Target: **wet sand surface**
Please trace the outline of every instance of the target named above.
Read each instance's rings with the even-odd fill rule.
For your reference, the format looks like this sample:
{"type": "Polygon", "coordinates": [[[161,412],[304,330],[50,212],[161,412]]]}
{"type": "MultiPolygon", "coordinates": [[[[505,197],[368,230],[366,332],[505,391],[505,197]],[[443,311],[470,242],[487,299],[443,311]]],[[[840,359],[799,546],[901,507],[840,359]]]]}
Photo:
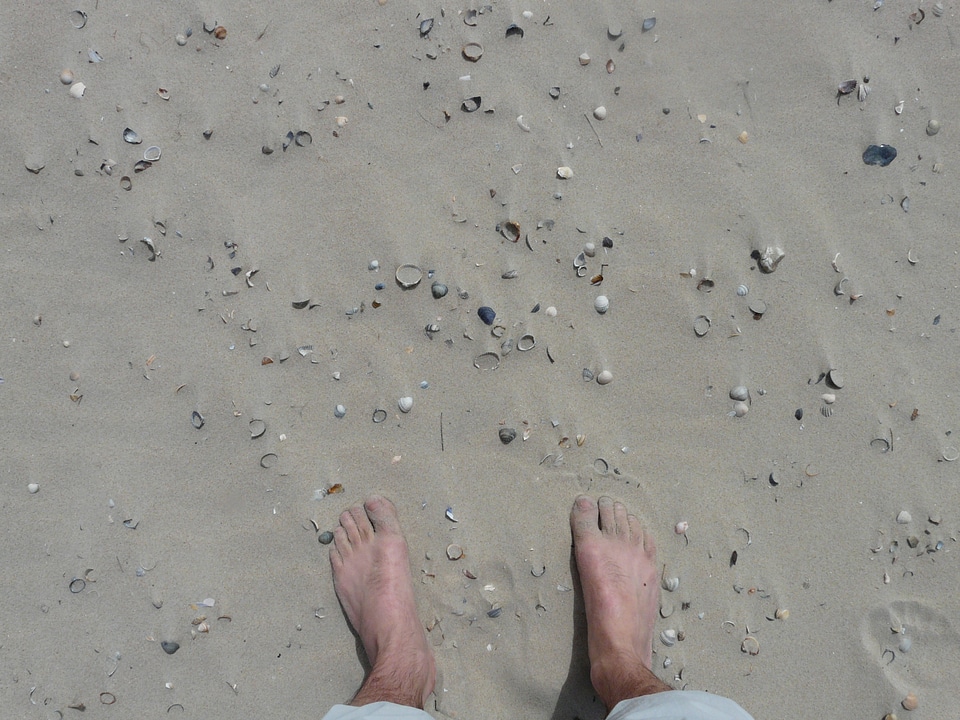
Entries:
{"type": "Polygon", "coordinates": [[[442,675],[428,708],[435,717],[604,717],[589,685],[582,605],[572,567],[567,513],[579,491],[622,499],[657,536],[665,578],[679,578],[656,626],[684,639],[655,646],[654,671],[670,685],[726,694],[756,716],[884,716],[915,692],[919,716],[942,717],[953,709],[958,643],[957,325],[957,119],[960,115],[957,8],[866,3],[657,5],[496,2],[466,25],[466,11],[487,6],[359,3],[79,3],[84,19],[70,5],[13,3],[2,11],[1,289],[2,555],[8,560],[0,613],[0,702],[11,716],[127,715],[314,717],[351,696],[364,675],[315,530],[331,530],[342,508],[376,491],[395,500],[408,537],[420,611],[442,675]],[[885,168],[863,163],[868,145],[894,145],[898,157],[885,168]],[[405,262],[424,270],[418,286],[402,290],[393,274],[405,262]],[[774,273],[760,272],[757,256],[783,250],[774,273]],[[728,393],[739,385],[750,393],[742,418],[728,393]],[[65,68],[86,88],[78,99],[58,77],[65,68]],[[579,278],[574,263],[587,242],[597,247],[579,278]],[[134,167],[151,145],[163,155],[140,173],[134,167]],[[476,369],[476,357],[498,353],[497,370],[476,369]],[[475,64],[460,54],[468,41],[483,45],[475,64]],[[492,327],[477,317],[481,305],[495,310],[492,327]],[[520,226],[519,243],[503,236],[509,222],[520,226]],[[522,335],[534,335],[534,349],[515,349],[522,335]],[[857,89],[837,98],[838,84],[851,79],[857,89]],[[434,280],[450,290],[435,300],[434,280]]]}

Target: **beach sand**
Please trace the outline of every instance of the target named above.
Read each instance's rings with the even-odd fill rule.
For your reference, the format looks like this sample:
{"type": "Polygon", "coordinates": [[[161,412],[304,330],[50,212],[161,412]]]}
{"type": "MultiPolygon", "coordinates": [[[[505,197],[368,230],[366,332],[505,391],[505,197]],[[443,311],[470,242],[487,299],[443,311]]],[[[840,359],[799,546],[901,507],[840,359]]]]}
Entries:
{"type": "Polygon", "coordinates": [[[320,530],[332,529],[342,508],[377,491],[395,500],[407,535],[421,616],[436,652],[441,679],[427,709],[436,717],[603,718],[589,684],[582,607],[570,551],[568,508],[580,491],[621,498],[656,535],[665,577],[679,577],[656,629],[683,632],[675,647],[656,642],[653,670],[673,687],[723,693],[758,717],[884,717],[913,691],[923,718],[955,712],[958,627],[957,343],[960,210],[956,198],[958,92],[957,9],[887,3],[651,3],[495,2],[468,27],[463,6],[400,2],[116,3],[81,2],[85,26],[66,4],[9,2],[2,14],[0,377],[4,447],[0,553],[8,562],[0,597],[0,702],[8,717],[103,717],[316,717],[353,694],[363,677],[360,653],[337,602],[320,530]],[[869,144],[895,145],[899,156],[887,167],[867,166],[860,157],[869,144]],[[401,290],[393,274],[405,262],[424,269],[419,286],[401,290]],[[786,255],[773,274],[761,273],[754,255],[771,246],[786,255]],[[750,391],[749,412],[737,418],[728,391],[741,384],[750,391]],[[836,96],[839,82],[868,78],[869,94],[836,96]],[[534,335],[534,349],[502,353],[502,342],[534,335]],[[87,88],[79,99],[58,78],[65,67],[87,88]],[[588,242],[598,247],[579,278],[573,261],[588,242]],[[474,64],[460,56],[465,42],[481,42],[484,56],[474,64]],[[155,144],[163,156],[140,173],[133,166],[155,144]],[[497,370],[474,368],[483,352],[501,354],[497,370]],[[612,372],[610,384],[584,381],[583,370],[612,372]],[[516,244],[497,231],[507,221],[520,224],[516,244]],[[493,328],[478,319],[480,305],[496,310],[493,328]],[[758,641],[759,655],[740,650],[748,634],[758,641]],[[465,557],[448,561],[447,544],[461,544],[465,557]],[[434,279],[450,287],[441,300],[430,294],[434,279]],[[518,430],[512,444],[499,442],[502,426],[518,430]],[[705,336],[693,332],[699,315],[711,319],[705,336]],[[607,314],[593,310],[598,294],[610,298],[607,314]],[[844,387],[826,386],[832,369],[844,387]]]}

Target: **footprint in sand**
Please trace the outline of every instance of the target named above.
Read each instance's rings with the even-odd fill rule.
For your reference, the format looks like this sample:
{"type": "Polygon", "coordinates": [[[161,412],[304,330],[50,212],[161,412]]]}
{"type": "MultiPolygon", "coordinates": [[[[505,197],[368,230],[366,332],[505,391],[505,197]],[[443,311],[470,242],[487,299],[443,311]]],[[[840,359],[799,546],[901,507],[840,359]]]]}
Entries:
{"type": "Polygon", "coordinates": [[[901,600],[876,608],[867,614],[861,628],[862,640],[870,660],[878,666],[890,684],[901,693],[939,687],[946,681],[947,668],[960,668],[960,635],[947,617],[936,609],[919,601],[901,600]]]}

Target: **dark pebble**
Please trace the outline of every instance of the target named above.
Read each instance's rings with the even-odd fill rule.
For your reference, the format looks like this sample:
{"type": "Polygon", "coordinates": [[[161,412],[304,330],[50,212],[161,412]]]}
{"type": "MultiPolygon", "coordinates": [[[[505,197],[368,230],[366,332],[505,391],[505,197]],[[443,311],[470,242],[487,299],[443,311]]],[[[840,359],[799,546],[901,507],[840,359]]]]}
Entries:
{"type": "Polygon", "coordinates": [[[382,283],[378,283],[375,285],[375,289],[379,291],[382,291],[385,287],[384,283],[380,282],[382,283]]]}
{"type": "Polygon", "coordinates": [[[887,145],[870,145],[863,153],[862,158],[864,163],[868,165],[874,165],[884,167],[890,164],[897,156],[897,151],[893,146],[887,145]]]}
{"type": "Polygon", "coordinates": [[[478,309],[477,313],[480,319],[487,325],[492,325],[495,319],[496,315],[495,311],[491,308],[487,306],[482,306],[478,309]]]}
{"type": "Polygon", "coordinates": [[[329,544],[333,541],[334,537],[333,533],[329,531],[325,531],[319,534],[318,539],[320,543],[325,545],[329,544]]]}
{"type": "Polygon", "coordinates": [[[160,644],[164,652],[170,655],[176,653],[180,646],[177,642],[173,641],[162,641],[160,644]]]}

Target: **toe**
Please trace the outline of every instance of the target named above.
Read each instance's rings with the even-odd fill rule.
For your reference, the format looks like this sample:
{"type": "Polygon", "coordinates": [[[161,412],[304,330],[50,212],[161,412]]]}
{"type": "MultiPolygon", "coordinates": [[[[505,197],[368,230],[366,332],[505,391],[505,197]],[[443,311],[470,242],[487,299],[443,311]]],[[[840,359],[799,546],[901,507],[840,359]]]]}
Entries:
{"type": "Polygon", "coordinates": [[[655,560],[657,552],[657,547],[653,536],[649,532],[643,531],[642,533],[644,550],[651,561],[655,560]]]}
{"type": "Polygon", "coordinates": [[[645,534],[642,526],[638,518],[632,514],[628,516],[629,533],[630,541],[642,547],[644,543],[644,538],[645,534]]]}
{"type": "Polygon", "coordinates": [[[373,536],[374,530],[373,526],[367,514],[365,507],[361,506],[354,506],[348,509],[356,524],[361,541],[368,540],[373,536]]]}
{"type": "Polygon", "coordinates": [[[614,515],[616,526],[616,530],[617,534],[629,538],[630,530],[626,506],[620,502],[614,502],[614,515]]]}
{"type": "Polygon", "coordinates": [[[352,546],[346,530],[342,526],[338,526],[333,530],[334,538],[334,543],[331,549],[331,562],[332,560],[332,553],[335,551],[341,561],[347,557],[351,550],[352,546]]]}
{"type": "Polygon", "coordinates": [[[600,534],[598,507],[591,497],[584,495],[579,495],[575,501],[570,516],[571,529],[575,542],[579,538],[600,534]]]}
{"type": "Polygon", "coordinates": [[[375,532],[380,533],[401,533],[401,530],[396,508],[390,500],[381,496],[372,496],[366,500],[364,505],[367,515],[375,532]]]}
{"type": "Polygon", "coordinates": [[[344,535],[349,544],[358,544],[361,539],[355,516],[352,512],[353,508],[349,508],[341,513],[339,517],[340,525],[344,532],[344,535]]]}
{"type": "Polygon", "coordinates": [[[598,501],[600,528],[604,535],[615,535],[617,530],[614,503],[613,499],[607,496],[601,496],[598,501]]]}

